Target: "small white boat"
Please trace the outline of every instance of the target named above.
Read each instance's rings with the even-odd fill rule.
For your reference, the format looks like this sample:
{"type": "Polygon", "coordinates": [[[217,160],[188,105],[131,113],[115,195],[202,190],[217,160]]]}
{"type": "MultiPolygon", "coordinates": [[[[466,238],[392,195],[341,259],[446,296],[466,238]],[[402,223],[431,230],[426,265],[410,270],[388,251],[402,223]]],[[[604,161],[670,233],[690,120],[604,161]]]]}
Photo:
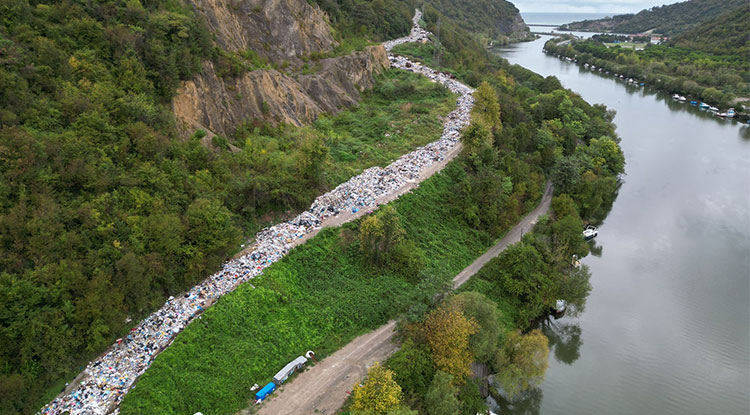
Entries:
{"type": "Polygon", "coordinates": [[[718,108],[714,106],[711,106],[707,109],[710,111],[714,112],[718,112],[719,110],[718,108]]]}
{"type": "Polygon", "coordinates": [[[699,105],[700,108],[703,109],[708,109],[709,107],[709,105],[703,102],[702,101],[699,105]]]}
{"type": "Polygon", "coordinates": [[[726,113],[726,117],[729,118],[734,118],[736,115],[735,109],[733,108],[729,108],[726,113]]]}
{"type": "Polygon", "coordinates": [[[557,299],[559,300],[556,300],[555,306],[550,308],[550,313],[556,320],[559,319],[564,316],[567,309],[567,301],[561,299],[557,299]]]}
{"type": "Polygon", "coordinates": [[[598,236],[598,231],[596,227],[592,225],[588,224],[582,233],[584,238],[588,240],[592,239],[598,236]]]}

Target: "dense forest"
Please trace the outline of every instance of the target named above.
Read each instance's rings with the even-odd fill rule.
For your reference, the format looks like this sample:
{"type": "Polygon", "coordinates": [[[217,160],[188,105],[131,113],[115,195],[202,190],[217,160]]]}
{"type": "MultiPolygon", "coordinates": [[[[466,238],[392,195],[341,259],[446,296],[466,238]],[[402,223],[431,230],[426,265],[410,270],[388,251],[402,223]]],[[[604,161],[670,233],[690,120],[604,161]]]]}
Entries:
{"type": "Polygon", "coordinates": [[[357,38],[365,38],[375,41],[384,41],[402,36],[411,29],[414,9],[420,1],[411,0],[312,0],[310,2],[316,4],[327,13],[332,25],[336,30],[338,40],[357,38]]]}
{"type": "Polygon", "coordinates": [[[746,0],[689,0],[683,2],[645,9],[636,14],[626,14],[594,20],[589,20],[567,24],[562,27],[571,30],[611,31],[617,33],[626,33],[631,34],[644,32],[650,30],[668,36],[673,36],[693,28],[703,23],[711,20],[728,11],[747,4],[746,0]]]}
{"type": "Polygon", "coordinates": [[[708,103],[726,108],[739,105],[750,97],[750,27],[747,23],[750,19],[750,4],[722,14],[722,15],[682,34],[665,44],[646,46],[644,50],[637,50],[604,44],[608,39],[607,35],[593,37],[588,40],[574,40],[564,43],[554,40],[546,42],[545,48],[548,52],[577,59],[580,64],[588,64],[641,81],[670,93],[683,94],[708,103]]]}
{"type": "Polygon", "coordinates": [[[750,60],[750,2],[743,6],[730,10],[716,18],[684,32],[672,39],[669,44],[675,46],[704,52],[717,55],[733,54],[750,60]]]}
{"type": "MultiPolygon", "coordinates": [[[[450,19],[457,23],[460,27],[473,33],[484,37],[489,41],[501,42],[527,40],[532,36],[520,16],[518,9],[510,2],[503,0],[486,0],[464,1],[440,0],[429,0],[428,4],[450,19]]],[[[440,33],[439,27],[434,33],[440,33]]]]}

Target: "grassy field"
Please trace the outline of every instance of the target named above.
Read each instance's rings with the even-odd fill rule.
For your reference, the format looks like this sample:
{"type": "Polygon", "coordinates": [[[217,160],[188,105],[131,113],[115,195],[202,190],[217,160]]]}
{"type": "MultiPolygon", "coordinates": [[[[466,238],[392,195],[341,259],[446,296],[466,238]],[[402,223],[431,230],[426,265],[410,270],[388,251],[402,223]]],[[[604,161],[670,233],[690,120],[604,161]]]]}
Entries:
{"type": "Polygon", "coordinates": [[[617,46],[626,49],[642,50],[645,48],[646,44],[642,43],[622,42],[618,43],[604,43],[605,46],[609,48],[617,46]]]}
{"type": "Polygon", "coordinates": [[[213,414],[230,414],[246,406],[252,394],[249,389],[253,383],[264,384],[285,363],[312,348],[320,358],[330,354],[361,333],[375,328],[418,304],[428,301],[439,288],[485,250],[492,242],[490,235],[468,227],[452,202],[455,184],[450,170],[462,168],[454,161],[441,173],[424,182],[418,189],[393,203],[423,265],[420,272],[375,268],[363,260],[356,241],[356,223],[325,230],[306,244],[294,249],[281,261],[268,268],[263,275],[224,297],[178,336],[174,344],[160,355],[125,399],[121,407],[121,414],[182,414],[200,411],[213,414]]]}

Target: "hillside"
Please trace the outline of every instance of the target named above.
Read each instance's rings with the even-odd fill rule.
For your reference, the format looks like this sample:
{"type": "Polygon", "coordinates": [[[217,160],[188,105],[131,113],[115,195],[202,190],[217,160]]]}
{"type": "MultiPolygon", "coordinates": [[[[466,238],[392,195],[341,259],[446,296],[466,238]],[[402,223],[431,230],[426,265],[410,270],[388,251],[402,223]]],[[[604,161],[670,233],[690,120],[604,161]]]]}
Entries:
{"type": "Polygon", "coordinates": [[[727,12],[713,19],[683,33],[674,38],[671,43],[672,45],[701,51],[713,54],[720,55],[729,53],[750,58],[750,2],[745,5],[727,12]]]}
{"type": "Polygon", "coordinates": [[[632,34],[645,32],[650,30],[668,36],[673,36],[716,18],[730,10],[747,4],[747,0],[689,0],[687,1],[643,10],[636,14],[626,14],[594,20],[589,20],[567,24],[560,27],[569,30],[594,31],[601,31],[632,34]]]}
{"type": "Polygon", "coordinates": [[[430,0],[428,3],[439,11],[459,24],[463,29],[486,36],[489,40],[496,41],[509,40],[513,41],[528,39],[531,35],[528,28],[520,15],[519,11],[512,3],[502,0],[480,0],[464,1],[442,0],[430,0]]]}

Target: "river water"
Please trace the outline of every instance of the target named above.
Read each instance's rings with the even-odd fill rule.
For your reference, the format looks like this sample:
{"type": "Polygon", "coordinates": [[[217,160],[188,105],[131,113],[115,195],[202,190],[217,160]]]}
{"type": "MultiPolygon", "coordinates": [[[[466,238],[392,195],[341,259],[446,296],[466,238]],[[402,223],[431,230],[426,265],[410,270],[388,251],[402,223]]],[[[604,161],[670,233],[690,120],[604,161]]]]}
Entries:
{"type": "Polygon", "coordinates": [[[541,53],[546,37],[499,51],[503,57],[545,76],[552,75],[591,103],[602,103],[617,111],[615,121],[627,162],[621,191],[596,240],[596,253],[583,261],[591,267],[593,289],[584,312],[579,318],[556,320],[547,331],[551,341],[550,365],[543,385],[510,413],[523,414],[696,414],[748,415],[750,409],[750,133],[745,125],[721,120],[686,104],[674,103],[667,95],[627,85],[541,53]]]}

